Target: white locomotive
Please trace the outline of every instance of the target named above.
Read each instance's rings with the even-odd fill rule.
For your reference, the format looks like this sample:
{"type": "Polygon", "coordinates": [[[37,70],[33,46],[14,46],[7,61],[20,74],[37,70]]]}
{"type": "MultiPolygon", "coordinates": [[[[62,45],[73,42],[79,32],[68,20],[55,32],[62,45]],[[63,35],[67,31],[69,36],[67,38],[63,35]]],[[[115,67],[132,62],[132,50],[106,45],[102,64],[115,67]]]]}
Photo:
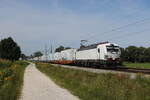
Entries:
{"type": "Polygon", "coordinates": [[[105,43],[101,43],[95,44],[85,47],[78,49],[76,53],[75,62],[77,65],[81,65],[80,64],[84,66],[94,66],[105,65],[103,66],[108,65],[113,65],[120,64],[121,62],[120,58],[121,52],[121,51],[118,45],[116,44],[111,43],[107,42],[103,42],[105,43]]]}

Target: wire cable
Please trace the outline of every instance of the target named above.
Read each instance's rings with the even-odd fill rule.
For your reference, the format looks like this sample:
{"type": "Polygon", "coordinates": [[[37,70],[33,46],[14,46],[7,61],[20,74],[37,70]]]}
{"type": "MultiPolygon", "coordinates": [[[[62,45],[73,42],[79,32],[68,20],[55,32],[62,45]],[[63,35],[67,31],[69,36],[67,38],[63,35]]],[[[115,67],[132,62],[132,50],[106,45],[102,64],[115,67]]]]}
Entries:
{"type": "Polygon", "coordinates": [[[93,38],[103,34],[113,32],[121,29],[126,28],[132,25],[138,24],[142,22],[150,20],[150,18],[144,18],[146,19],[139,20],[132,23],[127,24],[114,29],[112,29],[108,31],[104,32],[100,34],[94,35],[90,37],[85,39],[86,40],[88,40],[93,39],[93,38]]]}

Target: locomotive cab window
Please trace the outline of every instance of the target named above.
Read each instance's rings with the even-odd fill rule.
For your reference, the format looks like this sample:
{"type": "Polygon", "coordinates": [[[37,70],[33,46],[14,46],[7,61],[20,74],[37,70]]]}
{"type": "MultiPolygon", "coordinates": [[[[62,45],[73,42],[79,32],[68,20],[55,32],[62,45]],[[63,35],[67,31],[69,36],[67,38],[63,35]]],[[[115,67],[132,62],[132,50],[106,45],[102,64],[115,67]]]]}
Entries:
{"type": "Polygon", "coordinates": [[[106,46],[107,50],[107,52],[119,52],[119,46],[113,46],[115,45],[111,46],[113,45],[109,46],[106,46]]]}

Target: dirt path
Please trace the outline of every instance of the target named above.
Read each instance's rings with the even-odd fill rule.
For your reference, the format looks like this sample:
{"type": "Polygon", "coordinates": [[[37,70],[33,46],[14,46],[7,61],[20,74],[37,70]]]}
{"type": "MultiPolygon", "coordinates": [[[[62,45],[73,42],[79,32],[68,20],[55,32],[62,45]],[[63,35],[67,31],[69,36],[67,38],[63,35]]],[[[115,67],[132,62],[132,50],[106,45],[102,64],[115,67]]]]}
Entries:
{"type": "Polygon", "coordinates": [[[79,99],[71,94],[67,90],[63,89],[58,86],[51,80],[45,75],[38,70],[35,66],[35,64],[30,64],[26,69],[24,77],[24,84],[21,97],[20,100],[79,100],[79,99]]]}

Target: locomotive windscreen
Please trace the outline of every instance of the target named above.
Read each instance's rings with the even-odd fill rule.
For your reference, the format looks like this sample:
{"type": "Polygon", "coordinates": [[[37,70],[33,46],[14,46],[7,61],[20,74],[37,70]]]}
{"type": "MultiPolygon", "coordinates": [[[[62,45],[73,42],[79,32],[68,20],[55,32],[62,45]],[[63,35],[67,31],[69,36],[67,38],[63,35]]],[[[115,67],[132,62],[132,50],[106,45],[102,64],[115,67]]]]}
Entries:
{"type": "Polygon", "coordinates": [[[107,52],[119,52],[119,46],[109,45],[111,46],[106,46],[107,50],[107,52]]]}

